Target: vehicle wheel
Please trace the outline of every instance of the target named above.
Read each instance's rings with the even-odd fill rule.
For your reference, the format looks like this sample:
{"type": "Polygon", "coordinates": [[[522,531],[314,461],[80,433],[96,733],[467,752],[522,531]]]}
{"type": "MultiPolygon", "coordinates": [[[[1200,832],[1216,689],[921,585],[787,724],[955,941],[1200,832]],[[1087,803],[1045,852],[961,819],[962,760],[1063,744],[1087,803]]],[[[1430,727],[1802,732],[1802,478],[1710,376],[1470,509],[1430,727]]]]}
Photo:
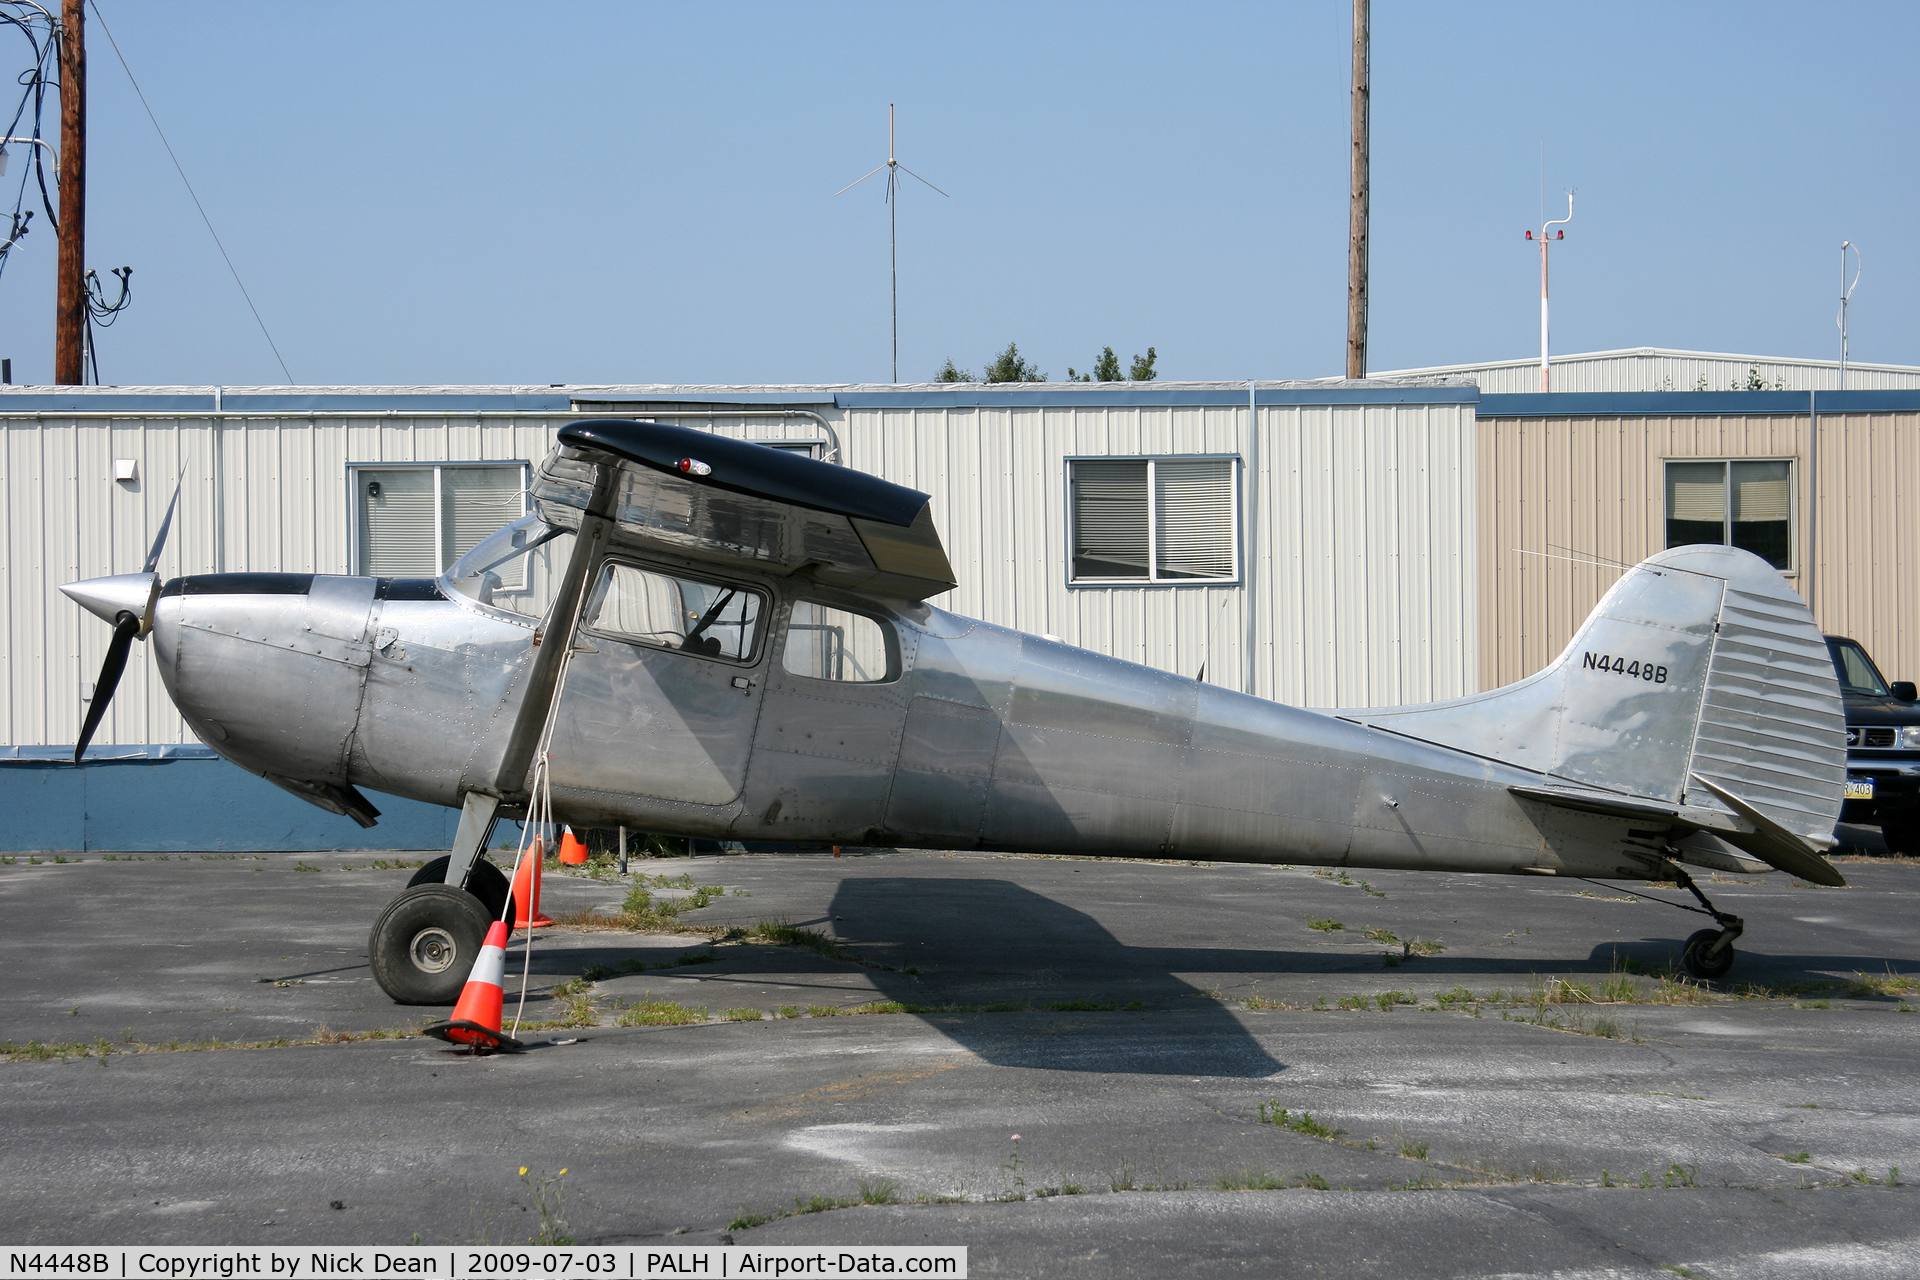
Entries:
{"type": "Polygon", "coordinates": [[[404,1004],[453,1004],[460,994],[494,917],[474,894],[450,885],[429,883],[408,887],[388,905],[373,924],[368,943],[369,964],[376,982],[394,1001],[404,1004]]]}
{"type": "Polygon", "coordinates": [[[1724,932],[1718,929],[1705,929],[1696,932],[1687,939],[1683,949],[1682,964],[1695,977],[1708,980],[1721,978],[1729,971],[1735,958],[1734,948],[1730,944],[1721,950],[1716,957],[1709,958],[1708,951],[1724,932]]]}
{"type": "MultiPolygon", "coordinates": [[[[486,857],[479,857],[469,872],[465,888],[485,905],[493,919],[505,918],[511,923],[518,919],[517,906],[514,915],[502,916],[511,895],[511,886],[505,874],[486,857]]],[[[424,884],[443,883],[451,860],[449,855],[443,855],[422,866],[407,883],[409,888],[424,884]]]]}
{"type": "Polygon", "coordinates": [[[1920,856],[1920,817],[1910,814],[1884,819],[1881,824],[1882,835],[1889,851],[1897,855],[1920,856]]]}

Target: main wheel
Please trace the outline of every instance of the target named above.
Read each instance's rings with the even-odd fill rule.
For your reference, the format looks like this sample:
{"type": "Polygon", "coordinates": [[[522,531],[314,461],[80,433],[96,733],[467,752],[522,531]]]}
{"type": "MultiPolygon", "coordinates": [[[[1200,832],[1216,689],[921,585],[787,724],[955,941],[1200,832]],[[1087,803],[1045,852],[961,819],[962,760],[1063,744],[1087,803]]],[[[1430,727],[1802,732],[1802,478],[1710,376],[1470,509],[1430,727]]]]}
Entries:
{"type": "Polygon", "coordinates": [[[1703,929],[1688,937],[1683,949],[1682,964],[1694,976],[1701,979],[1718,979],[1728,972],[1735,959],[1734,947],[1730,943],[1715,956],[1709,956],[1709,950],[1722,935],[1722,929],[1703,929]]]}
{"type": "Polygon", "coordinates": [[[374,923],[368,941],[368,957],[374,978],[383,991],[398,1003],[444,1005],[456,1002],[494,918],[472,893],[443,883],[427,883],[409,887],[389,903],[374,923]]]}
{"type": "MultiPolygon", "coordinates": [[[[465,888],[485,905],[494,919],[501,919],[511,896],[511,886],[505,874],[486,857],[478,857],[469,871],[465,888]]],[[[450,855],[443,855],[428,862],[415,873],[408,883],[409,888],[420,885],[443,883],[451,860],[450,855]]],[[[516,904],[513,914],[505,916],[510,925],[519,918],[516,904]]]]}
{"type": "Polygon", "coordinates": [[[1920,854],[1920,817],[1913,814],[1904,814],[1886,818],[1881,822],[1881,831],[1889,852],[1898,855],[1915,856],[1920,854]]]}

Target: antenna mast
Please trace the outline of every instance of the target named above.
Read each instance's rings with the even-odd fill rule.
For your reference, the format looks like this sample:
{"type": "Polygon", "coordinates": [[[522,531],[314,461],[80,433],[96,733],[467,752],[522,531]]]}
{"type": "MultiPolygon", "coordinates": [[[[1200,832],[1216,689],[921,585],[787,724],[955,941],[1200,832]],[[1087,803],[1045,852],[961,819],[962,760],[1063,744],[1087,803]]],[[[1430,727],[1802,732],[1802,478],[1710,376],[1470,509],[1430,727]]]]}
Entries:
{"type": "Polygon", "coordinates": [[[1848,310],[1851,294],[1857,285],[1863,266],[1863,259],[1858,248],[1849,241],[1843,241],[1841,248],[1841,278],[1842,290],[1839,311],[1836,322],[1840,330],[1839,390],[1844,390],[1848,361],[1848,310]],[[1846,269],[1847,254],[1850,249],[1855,256],[1856,268],[1852,283],[1847,282],[1846,269]]]}
{"type": "MultiPolygon", "coordinates": [[[[1549,331],[1549,239],[1564,240],[1564,230],[1550,237],[1548,228],[1570,223],[1573,213],[1574,189],[1566,191],[1568,202],[1567,218],[1543,222],[1538,239],[1541,257],[1540,330],[1540,390],[1544,393],[1550,391],[1549,331]]],[[[1534,233],[1530,230],[1524,234],[1529,241],[1536,239],[1534,233]]]]}
{"type": "Polygon", "coordinates": [[[949,194],[897,162],[895,148],[894,104],[889,103],[889,154],[887,162],[834,194],[842,194],[883,170],[887,171],[886,198],[889,208],[890,283],[892,326],[892,382],[898,385],[897,233],[897,198],[901,172],[912,176],[943,196],[949,194]]]}

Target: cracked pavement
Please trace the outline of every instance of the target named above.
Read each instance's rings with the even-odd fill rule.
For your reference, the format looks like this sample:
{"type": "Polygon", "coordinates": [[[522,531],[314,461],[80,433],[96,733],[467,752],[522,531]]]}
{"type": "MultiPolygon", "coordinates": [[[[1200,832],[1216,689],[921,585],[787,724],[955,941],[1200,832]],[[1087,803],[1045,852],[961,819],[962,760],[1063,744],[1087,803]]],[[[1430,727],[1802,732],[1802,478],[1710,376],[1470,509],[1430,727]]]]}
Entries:
{"type": "MultiPolygon", "coordinates": [[[[0,1211],[17,1243],[523,1242],[540,1226],[519,1167],[563,1179],[566,1228],[580,1240],[968,1244],[973,1275],[1518,1275],[1901,1276],[1920,1273],[1920,1232],[1900,1167],[1920,1175],[1920,1024],[1896,975],[1920,974],[1912,928],[1920,868],[1884,860],[1843,864],[1855,888],[1825,891],[1771,875],[1702,883],[1749,924],[1731,980],[1783,994],[1682,1003],[1540,1004],[1554,977],[1603,992],[1624,967],[1644,1001],[1696,920],[1605,886],[1532,878],[1349,872],[1348,883],[1296,869],[882,852],[698,858],[634,866],[732,890],[686,919],[705,926],[779,920],[828,934],[858,962],[772,945],[562,927],[539,936],[530,962],[529,1018],[561,1012],[551,989],[593,967],[614,971],[584,993],[605,1025],[535,1031],[525,1055],[472,1058],[420,1037],[277,1047],[4,1061],[9,1165],[0,1211]],[[690,1026],[616,1026],[617,1008],[648,998],[709,1012],[690,1026]],[[928,1012],[780,1018],[782,1009],[855,1009],[878,1001],[925,1006],[928,1012]],[[1439,941],[1437,954],[1405,958],[1366,929],[1439,941]],[[797,1202],[856,1200],[928,1200],[792,1214],[797,1202]],[[712,950],[712,963],[621,971],[712,950]],[[935,1011],[994,1003],[1016,1012],[935,1011]]],[[[368,869],[377,854],[119,859],[0,866],[8,919],[0,1039],[44,1044],[246,1042],[414,1026],[439,1012],[392,1006],[366,974],[365,929],[410,871],[368,869]]],[[[623,884],[548,878],[548,914],[617,908],[623,884]]],[[[523,956],[509,955],[510,1012],[523,956]]]]}

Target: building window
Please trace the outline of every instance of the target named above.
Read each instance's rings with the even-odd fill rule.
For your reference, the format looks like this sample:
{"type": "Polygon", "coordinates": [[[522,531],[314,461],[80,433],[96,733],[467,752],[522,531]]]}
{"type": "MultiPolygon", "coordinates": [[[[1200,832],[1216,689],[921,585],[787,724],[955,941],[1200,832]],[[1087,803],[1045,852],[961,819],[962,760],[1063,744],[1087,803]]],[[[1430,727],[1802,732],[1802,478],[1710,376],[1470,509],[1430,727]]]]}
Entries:
{"type": "Polygon", "coordinates": [[[1745,461],[1688,461],[1666,462],[1666,545],[1670,547],[1700,544],[1732,545],[1752,552],[1782,571],[1793,567],[1791,463],[1785,460],[1745,461]]]}
{"type": "MultiPolygon", "coordinates": [[[[484,538],[526,513],[527,466],[523,463],[449,464],[358,466],[350,469],[354,508],[352,571],[355,575],[416,578],[437,576],[484,538]]],[[[501,582],[495,590],[513,591],[525,588],[524,558],[510,569],[516,580],[501,582]]]]}
{"type": "Polygon", "coordinates": [[[1237,580],[1237,457],[1165,457],[1068,460],[1071,582],[1079,584],[1228,581],[1237,580]]]}

